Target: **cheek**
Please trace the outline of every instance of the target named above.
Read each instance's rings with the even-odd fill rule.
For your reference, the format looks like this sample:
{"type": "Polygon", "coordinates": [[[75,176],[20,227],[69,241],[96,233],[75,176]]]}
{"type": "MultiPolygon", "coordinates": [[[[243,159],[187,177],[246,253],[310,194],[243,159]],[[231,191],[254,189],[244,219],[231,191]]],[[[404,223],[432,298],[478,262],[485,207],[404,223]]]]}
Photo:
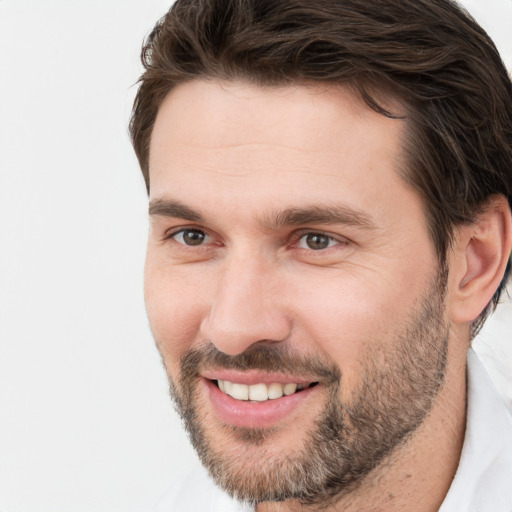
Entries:
{"type": "Polygon", "coordinates": [[[202,310],[200,298],[201,294],[195,286],[181,276],[171,268],[164,268],[154,264],[149,256],[146,263],[144,286],[146,309],[152,333],[168,370],[175,374],[181,357],[192,345],[196,338],[201,319],[202,310]]]}
{"type": "Polygon", "coordinates": [[[296,315],[298,319],[307,319],[307,324],[316,334],[316,338],[327,340],[339,341],[340,351],[345,347],[349,348],[351,340],[355,341],[364,333],[379,333],[385,335],[404,313],[404,309],[413,299],[402,292],[397,292],[397,287],[385,285],[379,286],[377,281],[349,276],[345,275],[339,277],[335,276],[323,283],[317,282],[314,286],[296,287],[291,295],[296,298],[301,297],[299,311],[296,315]]]}
{"type": "Polygon", "coordinates": [[[332,359],[339,367],[343,376],[342,399],[348,399],[347,393],[359,385],[369,359],[378,366],[380,357],[384,361],[386,354],[393,352],[398,331],[405,322],[414,299],[409,295],[397,291],[401,287],[377,286],[378,280],[367,281],[345,275],[332,278],[321,286],[312,286],[302,289],[296,289],[293,295],[302,298],[300,308],[295,314],[296,321],[300,323],[300,329],[307,334],[307,339],[332,359]]]}

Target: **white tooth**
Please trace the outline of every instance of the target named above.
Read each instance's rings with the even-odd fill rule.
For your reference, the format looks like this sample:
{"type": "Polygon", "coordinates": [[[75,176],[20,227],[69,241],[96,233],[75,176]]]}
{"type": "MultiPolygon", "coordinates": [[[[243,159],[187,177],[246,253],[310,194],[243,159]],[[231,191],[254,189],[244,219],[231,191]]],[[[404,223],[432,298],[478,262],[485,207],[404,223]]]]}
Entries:
{"type": "Polygon", "coordinates": [[[273,383],[269,385],[268,390],[268,398],[270,399],[274,399],[281,398],[283,395],[283,387],[281,384],[277,383],[273,383]]]}
{"type": "Polygon", "coordinates": [[[306,385],[304,383],[300,383],[298,384],[297,385],[297,391],[299,391],[305,389],[306,385]]]}
{"type": "Polygon", "coordinates": [[[219,389],[224,392],[224,381],[220,380],[217,381],[219,389]]]}
{"type": "Polygon", "coordinates": [[[297,388],[297,384],[293,383],[287,383],[289,384],[285,384],[283,390],[285,395],[288,395],[294,394],[297,388]]]}
{"type": "Polygon", "coordinates": [[[256,401],[265,401],[269,398],[266,384],[262,383],[249,386],[249,399],[256,401]]]}
{"type": "Polygon", "coordinates": [[[238,400],[248,400],[249,398],[249,386],[244,384],[236,383],[231,383],[231,390],[227,393],[234,398],[238,400]]]}
{"type": "Polygon", "coordinates": [[[230,381],[223,381],[223,392],[229,395],[231,394],[231,390],[232,384],[230,381]]]}

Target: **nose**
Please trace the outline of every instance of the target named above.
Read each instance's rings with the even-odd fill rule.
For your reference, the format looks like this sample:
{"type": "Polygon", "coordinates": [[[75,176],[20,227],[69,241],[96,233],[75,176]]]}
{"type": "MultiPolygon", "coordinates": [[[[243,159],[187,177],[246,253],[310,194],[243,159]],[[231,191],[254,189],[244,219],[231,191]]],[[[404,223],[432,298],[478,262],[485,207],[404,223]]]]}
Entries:
{"type": "Polygon", "coordinates": [[[279,281],[278,272],[273,271],[271,267],[248,257],[238,257],[224,262],[209,311],[201,323],[201,332],[202,338],[212,343],[221,351],[229,355],[240,354],[254,344],[261,342],[280,342],[287,338],[291,329],[291,320],[285,309],[282,299],[283,286],[279,281]]]}

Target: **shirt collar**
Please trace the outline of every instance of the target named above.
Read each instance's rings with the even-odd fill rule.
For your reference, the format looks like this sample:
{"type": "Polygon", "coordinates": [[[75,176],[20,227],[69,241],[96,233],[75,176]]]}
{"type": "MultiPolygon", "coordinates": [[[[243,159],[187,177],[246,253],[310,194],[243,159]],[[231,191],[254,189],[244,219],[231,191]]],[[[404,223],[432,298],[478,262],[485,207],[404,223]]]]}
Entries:
{"type": "Polygon", "coordinates": [[[464,443],[458,468],[452,484],[439,512],[512,512],[512,419],[482,364],[471,348],[468,352],[467,367],[468,384],[467,397],[467,419],[464,443]]]}

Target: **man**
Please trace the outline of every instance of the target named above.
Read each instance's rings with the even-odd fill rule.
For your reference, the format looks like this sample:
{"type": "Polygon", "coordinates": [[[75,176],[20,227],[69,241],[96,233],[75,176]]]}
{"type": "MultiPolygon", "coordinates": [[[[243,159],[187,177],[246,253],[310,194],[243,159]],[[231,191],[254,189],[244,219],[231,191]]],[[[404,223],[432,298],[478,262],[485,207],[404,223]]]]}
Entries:
{"type": "Polygon", "coordinates": [[[156,510],[362,511],[512,512],[512,422],[469,345],[505,285],[512,245],[512,85],[492,43],[480,27],[449,0],[279,0],[178,0],[156,27],[143,48],[144,72],[134,108],[130,131],[149,191],[151,224],[146,263],[146,303],[152,330],[170,379],[172,396],[209,477],[200,473],[174,486],[156,510]]]}

